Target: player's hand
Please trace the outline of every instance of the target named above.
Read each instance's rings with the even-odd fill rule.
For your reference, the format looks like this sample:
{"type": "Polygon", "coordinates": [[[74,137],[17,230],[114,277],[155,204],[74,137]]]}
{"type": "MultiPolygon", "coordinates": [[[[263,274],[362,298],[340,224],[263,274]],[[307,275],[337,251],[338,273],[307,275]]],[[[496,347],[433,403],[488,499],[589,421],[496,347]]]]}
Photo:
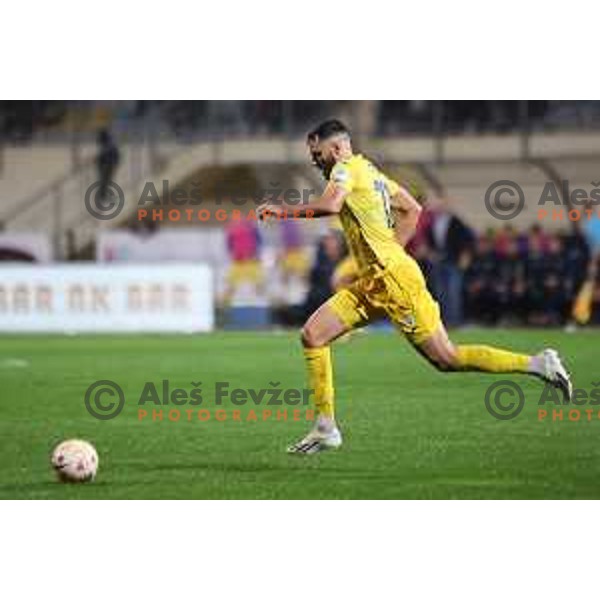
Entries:
{"type": "Polygon", "coordinates": [[[268,202],[264,202],[258,206],[256,210],[256,214],[259,220],[263,221],[267,218],[269,210],[269,204],[268,202]]]}
{"type": "Polygon", "coordinates": [[[284,210],[281,205],[276,205],[266,202],[258,206],[256,213],[259,219],[264,221],[271,217],[278,217],[284,214],[284,210]]]}

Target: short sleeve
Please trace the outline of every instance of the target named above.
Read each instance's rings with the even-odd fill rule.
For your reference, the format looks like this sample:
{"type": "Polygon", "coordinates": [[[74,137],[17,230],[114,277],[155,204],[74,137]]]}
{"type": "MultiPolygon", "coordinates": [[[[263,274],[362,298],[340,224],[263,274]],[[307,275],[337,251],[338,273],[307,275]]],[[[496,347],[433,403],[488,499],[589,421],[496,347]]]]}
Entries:
{"type": "Polygon", "coordinates": [[[384,182],[387,188],[390,197],[392,197],[396,195],[400,190],[400,186],[393,180],[382,174],[383,176],[384,182]]]}
{"type": "Polygon", "coordinates": [[[355,183],[350,168],[345,163],[337,163],[332,170],[330,176],[329,181],[349,193],[353,188],[355,183]]]}

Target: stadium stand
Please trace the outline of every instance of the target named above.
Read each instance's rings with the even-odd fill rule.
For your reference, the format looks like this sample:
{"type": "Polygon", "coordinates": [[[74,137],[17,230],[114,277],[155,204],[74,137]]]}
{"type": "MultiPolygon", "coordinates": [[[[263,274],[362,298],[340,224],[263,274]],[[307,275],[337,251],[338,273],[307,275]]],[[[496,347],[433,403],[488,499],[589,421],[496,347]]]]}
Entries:
{"type": "MultiPolygon", "coordinates": [[[[472,232],[475,240],[487,231],[490,244],[505,254],[506,238],[519,238],[523,257],[528,251],[529,232],[539,224],[545,232],[544,248],[553,246],[558,236],[563,247],[577,247],[568,236],[581,233],[569,219],[548,219],[540,224],[538,201],[548,182],[558,185],[567,178],[571,188],[591,189],[600,178],[597,170],[600,135],[594,132],[600,113],[598,103],[530,103],[525,107],[516,103],[380,102],[304,101],[160,102],[74,102],[17,108],[0,105],[5,125],[0,164],[0,219],[6,232],[45,232],[52,241],[54,259],[94,259],[102,234],[126,228],[122,237],[108,243],[98,260],[121,260],[150,250],[153,231],[166,234],[162,242],[156,237],[156,257],[169,246],[169,232],[203,232],[205,249],[194,254],[195,259],[210,263],[217,274],[217,289],[222,291],[231,260],[224,251],[226,223],[215,216],[215,208],[248,212],[265,191],[296,189],[300,192],[323,189],[322,177],[307,162],[304,133],[313,122],[334,113],[355,126],[357,146],[428,206],[441,198],[472,232]],[[109,125],[121,156],[113,178],[124,192],[124,209],[114,221],[92,218],[84,203],[87,190],[99,180],[97,132],[109,125]],[[512,228],[487,210],[485,200],[489,187],[500,180],[514,182],[522,188],[526,205],[512,228]],[[170,219],[166,213],[174,208],[173,198],[163,198],[162,182],[183,190],[187,200],[177,206],[179,212],[198,207],[191,200],[194,186],[199,190],[203,208],[212,209],[209,219],[170,219]],[[153,183],[165,214],[161,219],[141,218],[137,210],[148,181],[153,183]]],[[[268,268],[279,268],[282,239],[279,229],[261,228],[260,257],[268,268]]],[[[310,260],[332,223],[321,221],[302,224],[302,238],[310,260]]],[[[414,244],[425,269],[432,259],[424,248],[414,244]]],[[[581,264],[578,251],[570,265],[581,264]]],[[[572,295],[580,280],[569,283],[572,295]]],[[[270,290],[278,298],[281,290],[270,290]]]]}
{"type": "MultiPolygon", "coordinates": [[[[519,216],[519,223],[521,227],[527,228],[537,221],[536,199],[540,197],[547,177],[539,168],[528,163],[503,162],[478,163],[474,169],[473,164],[460,164],[444,165],[432,168],[433,174],[442,186],[444,196],[450,200],[453,209],[472,227],[479,230],[498,226],[498,220],[487,210],[485,202],[486,191],[497,181],[502,180],[515,182],[522,188],[525,200],[525,205],[522,212],[519,216]]],[[[512,201],[513,197],[507,197],[504,201],[512,201]]]]}

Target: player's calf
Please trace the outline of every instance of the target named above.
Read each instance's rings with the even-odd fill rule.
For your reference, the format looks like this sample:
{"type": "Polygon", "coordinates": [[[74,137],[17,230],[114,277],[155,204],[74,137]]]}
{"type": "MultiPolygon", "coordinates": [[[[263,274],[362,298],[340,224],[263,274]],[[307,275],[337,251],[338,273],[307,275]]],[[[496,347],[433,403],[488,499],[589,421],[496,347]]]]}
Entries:
{"type": "Polygon", "coordinates": [[[555,350],[547,349],[536,355],[521,354],[486,345],[454,345],[449,339],[444,329],[441,329],[416,348],[432,364],[440,371],[476,371],[492,373],[520,373],[534,375],[550,383],[562,391],[567,401],[571,400],[572,392],[572,385],[569,374],[558,354],[555,350]]]}
{"type": "Polygon", "coordinates": [[[435,368],[439,371],[444,372],[460,371],[460,364],[456,347],[447,339],[432,336],[420,345],[414,345],[415,349],[435,368]]]}

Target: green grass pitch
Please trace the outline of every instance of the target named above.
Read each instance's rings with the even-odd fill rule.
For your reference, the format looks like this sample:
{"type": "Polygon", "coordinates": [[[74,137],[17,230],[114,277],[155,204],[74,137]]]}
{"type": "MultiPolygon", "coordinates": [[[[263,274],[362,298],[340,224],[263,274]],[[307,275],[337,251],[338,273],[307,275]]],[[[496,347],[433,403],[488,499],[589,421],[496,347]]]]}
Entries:
{"type": "MultiPolygon", "coordinates": [[[[178,422],[139,420],[137,400],[145,382],[169,379],[172,387],[191,388],[191,382],[202,381],[203,408],[215,410],[211,389],[215,381],[229,381],[233,387],[262,388],[277,380],[284,388],[304,387],[304,366],[296,334],[221,333],[195,336],[82,336],[72,337],[28,336],[0,338],[0,498],[116,499],[121,498],[275,498],[600,498],[600,422],[596,406],[593,420],[568,421],[566,409],[564,421],[538,421],[538,399],[543,386],[535,379],[509,376],[523,385],[527,401],[523,412],[513,421],[497,421],[486,411],[483,399],[488,385],[507,376],[476,374],[444,374],[434,371],[396,334],[371,332],[334,345],[337,401],[345,442],[341,450],[310,457],[287,456],[284,448],[307,430],[306,422],[268,420],[253,422],[182,420],[178,422]],[[82,485],[58,484],[49,466],[49,453],[56,443],[71,436],[89,439],[101,455],[97,481],[82,485]],[[113,420],[97,421],[85,409],[83,397],[88,385],[99,379],[115,380],[127,395],[123,412],[113,420]]],[[[560,349],[573,373],[575,386],[591,390],[600,379],[597,332],[469,330],[453,335],[460,342],[491,343],[527,352],[549,345],[560,349]]],[[[240,409],[245,416],[251,406],[240,409]]]]}

